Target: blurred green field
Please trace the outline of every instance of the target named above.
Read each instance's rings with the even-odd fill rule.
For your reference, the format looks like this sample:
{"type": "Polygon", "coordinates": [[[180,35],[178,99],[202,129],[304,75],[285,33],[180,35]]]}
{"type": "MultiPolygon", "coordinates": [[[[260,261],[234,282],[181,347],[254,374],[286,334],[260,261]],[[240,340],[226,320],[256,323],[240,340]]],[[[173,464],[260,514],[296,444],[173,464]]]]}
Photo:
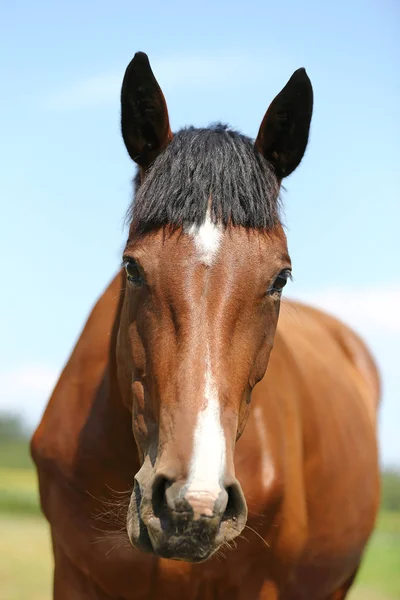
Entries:
{"type": "Polygon", "coordinates": [[[2,514],[0,518],[0,553],[2,557],[0,564],[0,600],[51,600],[51,587],[52,569],[51,548],[47,525],[42,517],[37,516],[9,515],[2,514]]]}
{"type": "MultiPolygon", "coordinates": [[[[47,524],[40,513],[38,502],[36,476],[28,456],[26,442],[22,444],[0,444],[0,554],[2,558],[0,562],[0,600],[51,600],[51,587],[52,567],[51,546],[47,524]]],[[[350,596],[350,600],[400,600],[400,511],[382,510],[379,516],[376,529],[369,546],[355,586],[350,596]]],[[[393,488],[393,479],[389,483],[393,488]]]]}

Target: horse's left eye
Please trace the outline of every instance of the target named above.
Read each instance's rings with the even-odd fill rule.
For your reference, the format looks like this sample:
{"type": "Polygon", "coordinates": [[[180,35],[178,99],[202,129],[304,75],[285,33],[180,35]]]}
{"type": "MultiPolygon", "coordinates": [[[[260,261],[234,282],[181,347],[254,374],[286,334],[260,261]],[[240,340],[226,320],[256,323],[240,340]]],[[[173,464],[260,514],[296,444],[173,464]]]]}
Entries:
{"type": "Polygon", "coordinates": [[[269,289],[268,292],[270,295],[276,293],[281,293],[291,275],[291,273],[289,269],[284,269],[286,270],[281,271],[275,280],[273,284],[269,289]]]}

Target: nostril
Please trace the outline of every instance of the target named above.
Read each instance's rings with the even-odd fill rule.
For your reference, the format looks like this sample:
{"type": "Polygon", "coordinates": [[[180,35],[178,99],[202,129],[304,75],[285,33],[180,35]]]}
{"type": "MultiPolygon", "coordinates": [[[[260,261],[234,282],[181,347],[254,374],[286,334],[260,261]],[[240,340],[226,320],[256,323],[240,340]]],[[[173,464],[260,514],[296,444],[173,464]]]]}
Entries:
{"type": "Polygon", "coordinates": [[[235,491],[233,486],[229,486],[227,489],[228,496],[228,500],[227,504],[222,520],[226,520],[234,518],[234,517],[236,513],[236,504],[235,491]]]}
{"type": "Polygon", "coordinates": [[[233,521],[240,522],[247,519],[247,509],[242,490],[238,484],[234,484],[229,486],[226,490],[228,495],[228,500],[226,508],[221,521],[233,521]]]}
{"type": "Polygon", "coordinates": [[[152,496],[152,502],[154,514],[156,517],[161,518],[162,514],[166,511],[167,507],[166,494],[167,489],[171,486],[172,482],[166,477],[160,474],[156,476],[153,483],[152,496]]]}

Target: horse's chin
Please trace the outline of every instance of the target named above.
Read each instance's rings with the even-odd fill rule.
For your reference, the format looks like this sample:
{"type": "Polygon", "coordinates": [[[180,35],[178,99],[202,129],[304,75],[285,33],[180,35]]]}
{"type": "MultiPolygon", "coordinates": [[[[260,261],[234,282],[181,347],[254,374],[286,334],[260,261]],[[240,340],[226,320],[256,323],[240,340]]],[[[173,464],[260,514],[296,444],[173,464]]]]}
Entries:
{"type": "Polygon", "coordinates": [[[191,563],[198,563],[206,561],[218,550],[220,544],[210,543],[200,538],[201,524],[199,524],[198,531],[194,532],[191,528],[185,535],[174,535],[170,532],[163,532],[160,524],[158,523],[151,528],[147,528],[141,519],[128,515],[127,530],[130,541],[133,546],[140,551],[153,554],[162,558],[179,561],[183,561],[191,563]]]}
{"type": "Polygon", "coordinates": [[[154,536],[154,531],[150,530],[149,535],[152,543],[154,554],[166,559],[189,562],[190,563],[198,563],[206,561],[215,553],[219,546],[201,539],[198,533],[194,533],[193,530],[184,535],[174,535],[171,533],[162,533],[159,535],[156,528],[154,536]]]}
{"type": "Polygon", "coordinates": [[[153,515],[148,518],[145,523],[135,510],[128,510],[127,531],[131,544],[141,552],[151,553],[162,558],[193,563],[200,563],[209,560],[225,542],[227,538],[231,540],[238,536],[242,530],[236,523],[232,523],[228,520],[221,523],[218,528],[207,532],[208,526],[207,518],[188,522],[187,526],[184,531],[177,532],[172,528],[164,528],[161,520],[153,515]]]}

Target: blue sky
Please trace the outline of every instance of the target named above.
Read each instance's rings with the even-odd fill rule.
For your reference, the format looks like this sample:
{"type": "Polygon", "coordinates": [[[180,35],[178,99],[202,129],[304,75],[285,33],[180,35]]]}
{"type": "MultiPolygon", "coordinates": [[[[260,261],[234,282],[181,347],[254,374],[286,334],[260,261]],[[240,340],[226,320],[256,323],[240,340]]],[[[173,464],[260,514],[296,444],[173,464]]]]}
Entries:
{"type": "Polygon", "coordinates": [[[314,86],[315,106],[308,152],[299,169],[286,181],[285,216],[295,279],[288,293],[330,310],[354,326],[370,344],[381,369],[385,396],[380,417],[381,457],[386,464],[400,463],[400,371],[398,361],[400,344],[399,199],[400,79],[399,4],[395,1],[280,2],[167,2],[138,3],[128,2],[29,2],[23,1],[2,5],[0,23],[1,116],[0,161],[1,236],[0,247],[2,278],[0,348],[0,408],[21,411],[30,424],[37,422],[50,390],[75,341],[92,304],[117,269],[125,239],[124,216],[131,198],[132,164],[124,148],[119,129],[119,91],[125,68],[137,49],[147,52],[167,99],[173,130],[187,124],[204,125],[219,119],[254,137],[269,103],[297,67],[305,66],[314,86]]]}

